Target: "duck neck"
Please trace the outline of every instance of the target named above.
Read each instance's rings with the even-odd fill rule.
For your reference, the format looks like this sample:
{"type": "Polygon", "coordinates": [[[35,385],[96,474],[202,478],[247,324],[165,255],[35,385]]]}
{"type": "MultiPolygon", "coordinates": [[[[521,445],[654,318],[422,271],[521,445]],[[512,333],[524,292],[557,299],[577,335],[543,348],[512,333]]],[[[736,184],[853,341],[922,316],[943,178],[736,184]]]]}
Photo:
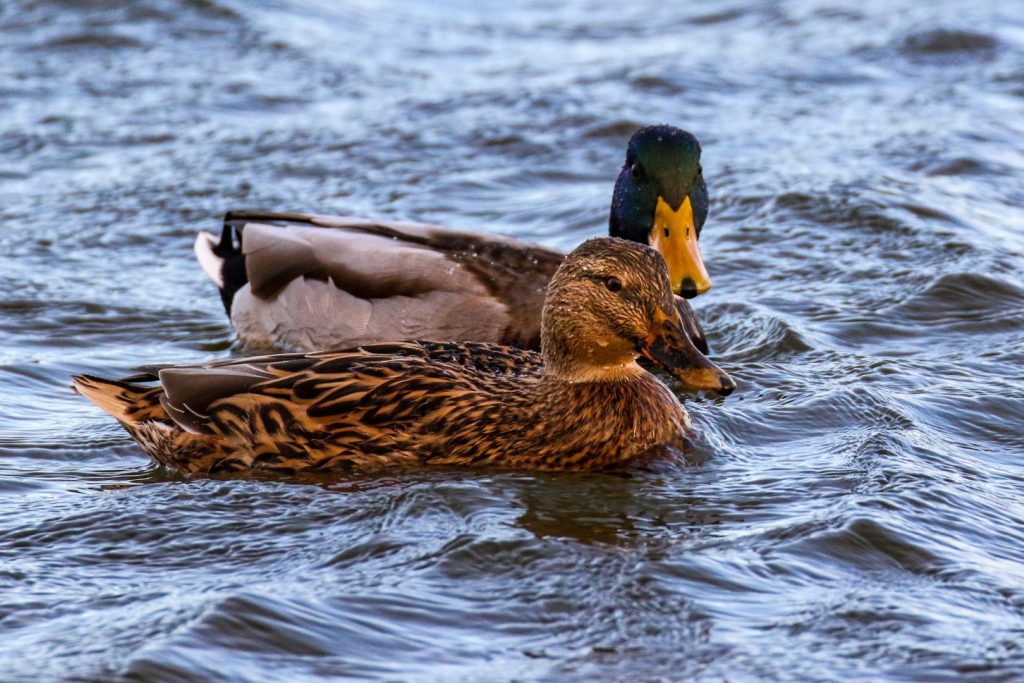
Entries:
{"type": "MultiPolygon", "coordinates": [[[[647,373],[636,363],[637,353],[623,340],[617,339],[604,343],[588,340],[584,331],[562,324],[549,324],[547,316],[542,325],[542,339],[541,348],[546,376],[570,383],[586,382],[619,381],[647,373]]],[[[549,311],[545,308],[545,316],[549,311]]]]}
{"type": "Polygon", "coordinates": [[[584,364],[569,362],[557,362],[565,359],[552,360],[549,354],[545,354],[545,363],[544,380],[550,384],[564,383],[568,384],[610,382],[625,382],[649,374],[633,359],[623,362],[615,362],[607,364],[584,364]]]}

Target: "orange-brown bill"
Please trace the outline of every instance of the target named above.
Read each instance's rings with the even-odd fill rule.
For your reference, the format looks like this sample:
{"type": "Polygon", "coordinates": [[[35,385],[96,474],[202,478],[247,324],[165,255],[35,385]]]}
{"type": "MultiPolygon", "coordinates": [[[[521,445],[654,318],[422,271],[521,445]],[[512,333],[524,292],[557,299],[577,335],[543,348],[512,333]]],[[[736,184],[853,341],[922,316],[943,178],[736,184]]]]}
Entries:
{"type": "Polygon", "coordinates": [[[729,375],[698,351],[682,328],[677,310],[666,312],[659,308],[656,312],[654,322],[648,335],[638,348],[641,354],[677,378],[686,389],[694,391],[714,391],[725,397],[736,388],[736,383],[729,375]]]}

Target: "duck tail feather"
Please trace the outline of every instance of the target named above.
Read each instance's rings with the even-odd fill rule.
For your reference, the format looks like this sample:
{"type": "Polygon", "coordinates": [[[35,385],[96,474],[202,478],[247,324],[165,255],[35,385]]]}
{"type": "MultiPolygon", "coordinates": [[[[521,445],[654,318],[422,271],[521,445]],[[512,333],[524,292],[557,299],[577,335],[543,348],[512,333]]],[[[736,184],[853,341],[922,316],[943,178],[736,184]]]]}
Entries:
{"type": "Polygon", "coordinates": [[[198,261],[203,270],[207,275],[219,288],[223,289],[224,285],[223,267],[225,259],[218,255],[218,241],[216,236],[209,232],[201,231],[197,236],[194,246],[194,251],[198,261]]]}
{"type": "Polygon", "coordinates": [[[208,232],[200,232],[194,244],[194,250],[201,267],[207,275],[220,289],[221,298],[226,312],[230,317],[234,296],[249,281],[246,267],[246,258],[242,249],[242,231],[234,211],[225,215],[220,237],[208,232]]]}
{"type": "Polygon", "coordinates": [[[161,405],[159,398],[163,392],[160,387],[143,387],[123,381],[105,379],[90,375],[77,375],[72,378],[72,389],[123,423],[139,423],[149,420],[169,420],[168,415],[161,405]]]}

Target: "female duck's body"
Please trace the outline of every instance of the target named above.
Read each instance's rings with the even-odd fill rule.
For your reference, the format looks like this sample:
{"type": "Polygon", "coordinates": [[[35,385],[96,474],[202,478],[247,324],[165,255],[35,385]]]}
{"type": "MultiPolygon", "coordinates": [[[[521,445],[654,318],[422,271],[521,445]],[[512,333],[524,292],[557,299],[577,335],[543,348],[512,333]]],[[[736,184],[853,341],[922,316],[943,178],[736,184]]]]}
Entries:
{"type": "Polygon", "coordinates": [[[567,258],[552,281],[543,313],[543,354],[499,345],[471,343],[403,342],[353,350],[232,360],[203,366],[162,368],[153,378],[161,382],[154,388],[85,376],[75,377],[75,389],[118,419],[149,454],[163,464],[194,475],[251,468],[287,472],[343,468],[373,468],[390,464],[487,465],[543,470],[591,470],[626,463],[659,446],[679,445],[688,424],[680,402],[657,378],[638,367],[635,359],[643,354],[684,381],[726,394],[735,386],[730,378],[695,350],[680,326],[663,260],[650,248],[606,237],[587,242],[567,258]]]}
{"type": "MultiPolygon", "coordinates": [[[[221,400],[183,402],[177,392],[192,379],[192,367],[162,370],[159,388],[105,386],[91,377],[77,380],[78,391],[92,398],[92,391],[114,390],[134,404],[148,406],[146,420],[121,422],[130,433],[159,463],[192,475],[252,469],[295,471],[419,465],[492,465],[541,470],[590,470],[627,462],[658,445],[677,445],[689,423],[678,401],[657,378],[636,365],[614,381],[572,382],[544,373],[536,362],[528,373],[506,375],[466,371],[469,366],[447,360],[456,354],[479,366],[526,360],[527,350],[510,359],[502,347],[478,344],[405,342],[355,351],[308,355],[263,363],[244,360],[218,367],[220,372],[243,371],[248,379],[263,378],[259,385],[221,400]],[[201,419],[181,427],[190,417],[184,411],[204,413],[201,419]]],[[[209,378],[219,370],[205,367],[209,378]]]]}

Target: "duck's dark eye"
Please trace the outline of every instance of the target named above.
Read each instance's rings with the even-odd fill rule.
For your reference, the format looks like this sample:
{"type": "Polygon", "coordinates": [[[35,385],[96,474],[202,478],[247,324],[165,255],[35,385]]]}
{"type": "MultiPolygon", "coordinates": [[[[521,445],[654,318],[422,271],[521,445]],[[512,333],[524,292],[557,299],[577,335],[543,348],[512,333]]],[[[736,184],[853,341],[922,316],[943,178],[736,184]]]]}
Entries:
{"type": "Polygon", "coordinates": [[[699,176],[701,176],[703,171],[702,166],[703,165],[698,165],[697,174],[699,176]]]}
{"type": "Polygon", "coordinates": [[[633,178],[641,178],[643,174],[643,170],[638,162],[634,162],[631,167],[631,174],[633,178]]]}
{"type": "Polygon", "coordinates": [[[622,283],[620,279],[614,276],[610,276],[604,279],[604,283],[608,290],[612,292],[617,292],[621,291],[622,287],[622,283]]]}

